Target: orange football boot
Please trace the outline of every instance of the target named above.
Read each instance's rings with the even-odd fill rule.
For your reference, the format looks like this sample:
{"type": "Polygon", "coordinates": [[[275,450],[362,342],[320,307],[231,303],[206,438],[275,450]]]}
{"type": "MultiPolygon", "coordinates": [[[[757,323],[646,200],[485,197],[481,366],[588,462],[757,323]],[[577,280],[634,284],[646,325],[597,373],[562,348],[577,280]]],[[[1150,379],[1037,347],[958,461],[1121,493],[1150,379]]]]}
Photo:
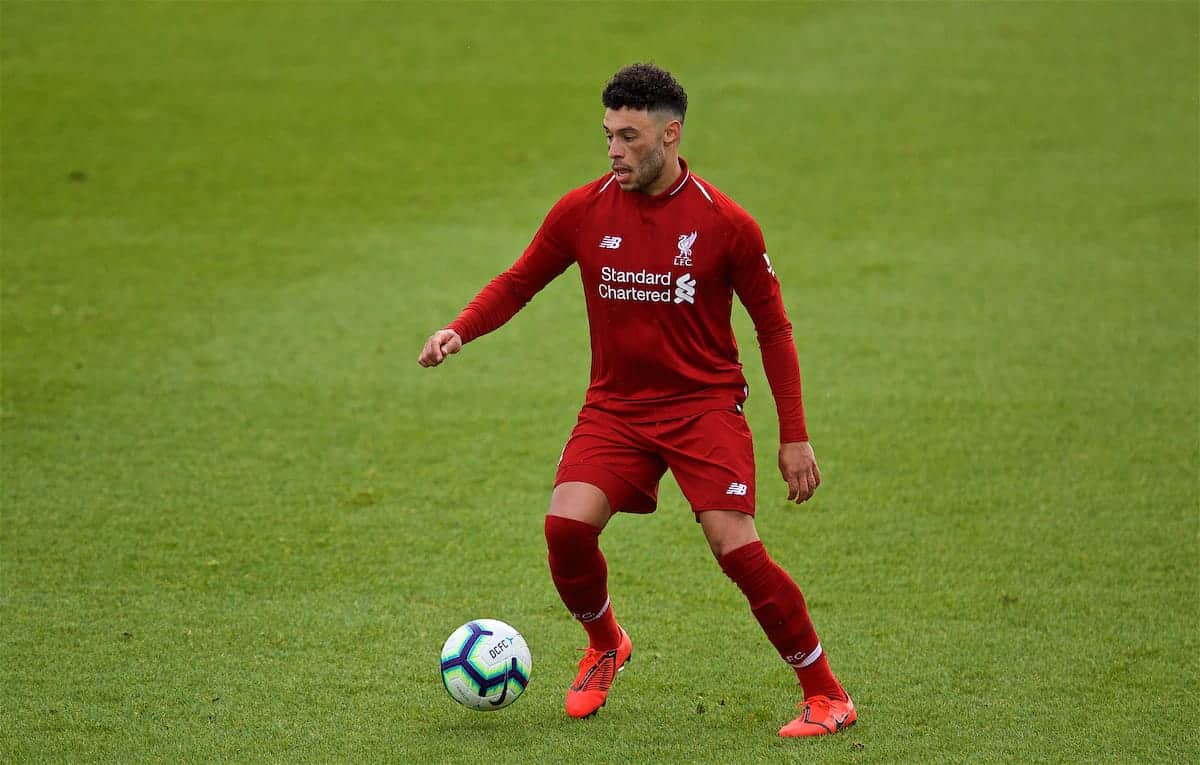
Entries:
{"type": "Polygon", "coordinates": [[[632,652],[631,640],[623,628],[620,628],[620,640],[617,648],[605,650],[588,648],[579,664],[579,673],[567,693],[565,707],[568,715],[574,718],[584,718],[596,714],[600,707],[604,706],[609,690],[616,675],[631,658],[632,652]]]}
{"type": "Polygon", "coordinates": [[[855,723],[857,719],[855,707],[849,697],[844,701],[833,699],[820,695],[803,700],[799,706],[803,713],[778,731],[781,737],[805,737],[827,735],[839,732],[855,723]]]}

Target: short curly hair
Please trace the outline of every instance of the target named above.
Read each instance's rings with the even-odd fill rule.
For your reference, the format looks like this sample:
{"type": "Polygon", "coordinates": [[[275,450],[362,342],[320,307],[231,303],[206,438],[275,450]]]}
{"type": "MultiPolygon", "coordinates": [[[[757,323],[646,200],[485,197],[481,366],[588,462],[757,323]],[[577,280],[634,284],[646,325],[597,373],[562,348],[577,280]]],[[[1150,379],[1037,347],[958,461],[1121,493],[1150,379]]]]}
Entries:
{"type": "Polygon", "coordinates": [[[619,70],[607,84],[603,92],[602,101],[606,108],[615,109],[628,108],[651,111],[670,111],[682,122],[685,116],[687,107],[687,94],[671,73],[651,63],[635,63],[619,70]]]}

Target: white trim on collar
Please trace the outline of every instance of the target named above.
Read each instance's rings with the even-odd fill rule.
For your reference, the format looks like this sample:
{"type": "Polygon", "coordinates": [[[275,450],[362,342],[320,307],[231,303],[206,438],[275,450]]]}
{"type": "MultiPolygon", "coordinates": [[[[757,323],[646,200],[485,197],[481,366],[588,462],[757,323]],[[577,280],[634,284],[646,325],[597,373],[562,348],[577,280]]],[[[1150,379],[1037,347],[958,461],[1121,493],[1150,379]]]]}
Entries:
{"type": "Polygon", "coordinates": [[[690,167],[685,174],[683,179],[679,183],[667,196],[673,196],[679,192],[686,184],[691,177],[690,167]]]}

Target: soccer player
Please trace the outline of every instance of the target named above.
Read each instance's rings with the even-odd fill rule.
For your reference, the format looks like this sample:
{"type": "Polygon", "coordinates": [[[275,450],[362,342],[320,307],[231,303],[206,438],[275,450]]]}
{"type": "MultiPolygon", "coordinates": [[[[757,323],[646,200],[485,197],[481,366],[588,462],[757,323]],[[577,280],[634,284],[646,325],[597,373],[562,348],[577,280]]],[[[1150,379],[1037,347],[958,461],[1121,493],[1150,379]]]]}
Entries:
{"type": "Polygon", "coordinates": [[[589,717],[605,704],[612,682],[632,653],[631,639],[616,619],[607,588],[607,563],[599,547],[599,535],[615,512],[648,513],[656,509],[658,484],[668,467],[689,503],[721,568],[747,598],[752,613],[785,662],[793,668],[804,693],[800,716],[779,730],[784,737],[833,734],[856,722],[856,709],[831,670],[796,583],[766,552],[755,528],[755,467],[752,438],[742,411],[748,393],[730,323],[735,293],[752,318],[779,420],[778,462],[791,501],[805,502],[821,482],[805,425],[798,360],[779,285],[757,223],[743,208],[693,172],[678,154],[687,105],[687,94],[669,72],[650,64],[635,64],[617,71],[602,93],[610,173],[563,196],[552,208],[521,258],[484,287],[455,320],[429,337],[417,360],[424,367],[436,366],[473,340],[500,327],[566,268],[577,264],[585,295],[592,353],[591,377],[584,404],[560,460],[545,525],[551,575],[562,601],[586,631],[589,644],[564,703],[571,718],[589,717]]]}

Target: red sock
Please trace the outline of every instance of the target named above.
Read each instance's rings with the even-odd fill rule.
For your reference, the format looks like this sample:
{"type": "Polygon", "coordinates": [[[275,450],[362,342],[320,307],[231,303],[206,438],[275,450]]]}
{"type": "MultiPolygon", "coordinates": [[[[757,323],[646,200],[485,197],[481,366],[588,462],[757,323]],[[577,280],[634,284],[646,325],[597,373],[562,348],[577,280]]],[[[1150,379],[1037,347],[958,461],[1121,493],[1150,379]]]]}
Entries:
{"type": "Polygon", "coordinates": [[[753,614],[780,655],[795,671],[807,699],[821,694],[834,699],[845,699],[846,695],[831,670],[808,613],[802,593],[791,577],[769,557],[759,540],[742,546],[721,557],[719,563],[726,575],[735,582],[747,598],[753,614]]]}
{"type": "Polygon", "coordinates": [[[603,650],[617,647],[620,640],[619,628],[612,611],[607,590],[607,565],[598,543],[601,529],[586,523],[554,515],[546,515],[545,531],[548,547],[551,576],[563,602],[588,633],[590,647],[603,650]]]}

